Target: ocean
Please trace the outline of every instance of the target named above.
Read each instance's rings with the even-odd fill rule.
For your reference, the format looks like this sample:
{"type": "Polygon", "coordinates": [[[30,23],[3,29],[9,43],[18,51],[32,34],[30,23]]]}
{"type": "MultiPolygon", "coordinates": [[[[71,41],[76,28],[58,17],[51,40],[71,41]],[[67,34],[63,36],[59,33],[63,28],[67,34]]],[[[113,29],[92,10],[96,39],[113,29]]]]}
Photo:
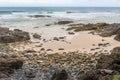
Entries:
{"type": "Polygon", "coordinates": [[[72,20],[77,23],[98,23],[102,22],[111,23],[120,23],[120,7],[0,7],[0,25],[4,26],[5,25],[9,26],[20,27],[25,26],[23,27],[30,26],[44,26],[46,24],[52,23],[59,20],[72,20]],[[50,18],[36,18],[38,19],[27,17],[30,15],[37,15],[35,14],[40,15],[49,15],[52,17],[50,18]]]}

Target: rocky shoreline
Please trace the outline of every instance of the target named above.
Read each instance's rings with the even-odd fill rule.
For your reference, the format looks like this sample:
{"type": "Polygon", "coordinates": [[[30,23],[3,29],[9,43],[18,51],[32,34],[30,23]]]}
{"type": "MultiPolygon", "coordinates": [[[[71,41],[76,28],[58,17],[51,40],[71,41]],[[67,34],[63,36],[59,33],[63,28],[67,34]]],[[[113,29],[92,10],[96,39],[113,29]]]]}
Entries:
{"type": "Polygon", "coordinates": [[[105,23],[98,23],[94,24],[72,24],[68,25],[72,27],[67,28],[67,31],[69,31],[73,30],[75,32],[83,31],[87,31],[91,30],[91,32],[89,33],[94,34],[95,34],[99,35],[103,37],[109,37],[115,35],[114,39],[118,41],[120,41],[120,24],[118,23],[109,24],[105,23]]]}
{"type": "MultiPolygon", "coordinates": [[[[0,27],[0,74],[0,80],[113,80],[114,75],[119,75],[120,73],[120,47],[118,47],[114,48],[111,52],[111,54],[103,53],[95,54],[81,53],[80,51],[76,51],[70,52],[72,51],[67,52],[57,53],[47,54],[44,48],[41,49],[41,52],[38,52],[34,50],[32,50],[18,51],[14,49],[16,46],[11,47],[11,44],[14,44],[14,46],[17,42],[21,44],[22,43],[30,43],[30,36],[29,32],[26,32],[18,29],[10,30],[9,29],[9,28],[0,27]]],[[[115,35],[115,40],[120,41],[120,25],[116,23],[116,24],[99,23],[95,24],[74,24],[70,21],[62,21],[57,23],[60,24],[65,25],[71,23],[67,29],[68,32],[72,32],[75,33],[81,31],[91,31],[90,33],[94,35],[99,35],[103,37],[109,37],[115,35]]],[[[41,39],[41,35],[40,35],[36,33],[32,36],[36,39],[41,39]]],[[[52,39],[58,41],[61,39],[64,39],[64,37],[60,37],[60,39],[56,37],[52,39]]],[[[63,50],[63,48],[58,48],[61,50],[63,50]]]]}

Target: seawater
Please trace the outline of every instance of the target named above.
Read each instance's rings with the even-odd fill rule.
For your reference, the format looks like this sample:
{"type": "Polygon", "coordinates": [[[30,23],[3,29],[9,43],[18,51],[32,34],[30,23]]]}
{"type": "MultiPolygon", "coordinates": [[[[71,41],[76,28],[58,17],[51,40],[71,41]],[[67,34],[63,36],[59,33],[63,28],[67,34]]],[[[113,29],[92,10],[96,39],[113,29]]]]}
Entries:
{"type": "Polygon", "coordinates": [[[120,23],[120,7],[0,7],[0,25],[7,25],[17,27],[26,27],[30,26],[28,27],[44,26],[46,24],[51,24],[57,21],[62,20],[72,20],[77,23],[96,23],[100,22],[113,23],[120,23]],[[27,16],[32,15],[37,15],[35,14],[42,15],[49,15],[53,17],[50,18],[31,18],[27,16]]]}

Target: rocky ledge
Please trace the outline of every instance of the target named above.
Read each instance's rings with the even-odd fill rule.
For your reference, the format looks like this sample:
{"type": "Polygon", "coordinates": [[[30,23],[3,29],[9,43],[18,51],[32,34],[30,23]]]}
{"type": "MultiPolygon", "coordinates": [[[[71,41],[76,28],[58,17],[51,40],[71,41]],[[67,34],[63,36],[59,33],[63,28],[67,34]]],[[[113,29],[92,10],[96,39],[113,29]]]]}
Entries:
{"type": "Polygon", "coordinates": [[[9,28],[4,27],[0,27],[0,43],[9,43],[14,42],[23,41],[30,40],[30,38],[29,33],[18,29],[10,30],[9,29],[9,28]]]}
{"type": "Polygon", "coordinates": [[[52,17],[48,15],[29,15],[29,17],[35,18],[39,18],[48,17],[52,17]]]}
{"type": "Polygon", "coordinates": [[[73,23],[73,21],[69,21],[63,20],[64,21],[59,21],[55,24],[63,25],[71,23],[73,23]]]}
{"type": "MultiPolygon", "coordinates": [[[[2,55],[0,55],[0,80],[11,80],[10,76],[14,77],[11,75],[16,73],[14,72],[19,69],[22,69],[23,63],[24,60],[22,58],[15,55],[10,55],[12,56],[8,55],[10,56],[4,54],[2,55]]],[[[17,79],[12,79],[15,80],[17,79]]]]}
{"type": "Polygon", "coordinates": [[[94,70],[90,70],[92,71],[87,72],[83,75],[81,77],[81,74],[78,78],[78,80],[113,80],[113,79],[115,75],[120,75],[120,47],[117,47],[113,49],[111,55],[102,55],[98,61],[97,66],[96,64],[96,69],[94,70]]]}
{"type": "Polygon", "coordinates": [[[68,31],[72,30],[76,32],[83,31],[87,31],[92,30],[92,32],[90,33],[95,34],[95,33],[103,37],[109,37],[115,35],[114,39],[120,41],[120,24],[116,23],[112,24],[102,23],[98,23],[94,24],[72,24],[68,26],[72,26],[68,28],[67,27],[67,31],[68,31]]]}

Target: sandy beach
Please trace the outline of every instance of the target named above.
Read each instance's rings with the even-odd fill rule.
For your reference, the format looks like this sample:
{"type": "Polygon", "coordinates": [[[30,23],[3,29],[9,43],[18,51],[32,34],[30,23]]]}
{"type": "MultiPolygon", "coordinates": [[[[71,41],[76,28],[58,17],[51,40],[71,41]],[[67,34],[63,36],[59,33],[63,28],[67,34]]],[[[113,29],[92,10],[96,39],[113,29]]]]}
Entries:
{"type": "Polygon", "coordinates": [[[19,8],[16,7],[12,8],[0,8],[0,13],[1,11],[0,18],[0,80],[113,80],[114,75],[120,75],[120,19],[119,15],[120,8],[106,8],[108,7],[103,8],[95,7],[89,8],[85,7],[85,8],[74,7],[70,8],[66,7],[61,8],[57,7],[35,8],[36,7],[27,8],[29,7],[23,8],[19,8]]]}
{"type": "MultiPolygon", "coordinates": [[[[16,50],[21,51],[28,50],[32,50],[30,49],[37,51],[37,52],[41,52],[41,49],[45,48],[46,53],[56,53],[71,52],[78,51],[82,53],[88,53],[93,54],[97,52],[110,53],[110,52],[114,47],[118,47],[120,44],[120,42],[115,40],[114,41],[114,36],[108,37],[102,37],[98,35],[94,35],[89,33],[92,31],[84,31],[78,32],[73,35],[68,34],[68,31],[66,31],[64,25],[61,29],[61,27],[45,28],[44,27],[44,31],[40,28],[41,29],[38,28],[33,30],[35,34],[36,33],[41,34],[42,36],[42,38],[40,40],[38,39],[31,38],[30,43],[26,45],[27,44],[20,44],[15,47],[16,50]],[[54,37],[65,37],[62,39],[57,40],[59,41],[54,40],[54,37]],[[104,46],[99,46],[99,44],[106,44],[104,43],[108,43],[108,45],[103,47],[104,46]],[[42,40],[45,39],[45,41],[42,40]],[[43,32],[45,33],[42,33],[43,32]],[[57,34],[54,34],[55,33],[57,34]],[[60,50],[61,49],[63,50],[60,50]]],[[[32,38],[32,35],[31,36],[32,38]]]]}

